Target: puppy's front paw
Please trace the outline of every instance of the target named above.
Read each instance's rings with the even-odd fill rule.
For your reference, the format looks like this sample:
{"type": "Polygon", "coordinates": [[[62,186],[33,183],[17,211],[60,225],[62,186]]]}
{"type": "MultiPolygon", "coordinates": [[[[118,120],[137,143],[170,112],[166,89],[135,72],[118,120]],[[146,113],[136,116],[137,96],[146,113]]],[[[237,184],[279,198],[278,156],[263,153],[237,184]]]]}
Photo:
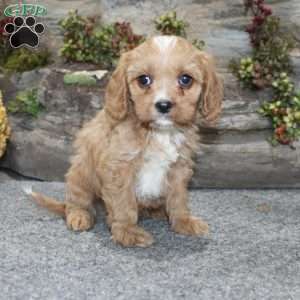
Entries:
{"type": "Polygon", "coordinates": [[[84,231],[88,230],[93,227],[94,223],[94,218],[92,214],[88,211],[83,209],[77,208],[79,209],[73,209],[69,211],[66,217],[66,220],[68,228],[73,230],[76,231],[84,231]]]}
{"type": "Polygon", "coordinates": [[[185,216],[187,217],[182,217],[173,219],[172,222],[172,229],[176,232],[180,234],[189,235],[207,235],[209,232],[209,228],[208,224],[200,219],[197,218],[192,216],[185,216]]]}
{"type": "Polygon", "coordinates": [[[112,234],[112,239],[117,243],[121,244],[122,246],[129,247],[137,246],[140,247],[146,247],[150,246],[153,242],[153,238],[151,234],[147,232],[142,228],[137,226],[138,225],[126,225],[118,223],[113,223],[111,228],[112,234]]]}

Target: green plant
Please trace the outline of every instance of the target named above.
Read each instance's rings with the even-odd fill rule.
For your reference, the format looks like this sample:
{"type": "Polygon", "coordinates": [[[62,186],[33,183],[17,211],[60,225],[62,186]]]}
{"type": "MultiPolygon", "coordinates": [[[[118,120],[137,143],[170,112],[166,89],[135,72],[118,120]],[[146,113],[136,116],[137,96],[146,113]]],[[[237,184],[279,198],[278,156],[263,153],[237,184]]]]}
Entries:
{"type": "Polygon", "coordinates": [[[281,72],[291,72],[292,68],[290,59],[289,52],[294,46],[294,42],[291,35],[283,32],[281,28],[280,19],[277,17],[272,15],[272,10],[264,4],[264,0],[246,0],[245,4],[247,11],[251,11],[253,15],[252,22],[246,28],[246,32],[248,32],[253,51],[252,52],[251,61],[252,66],[249,65],[250,63],[249,59],[234,60],[230,62],[230,67],[235,75],[236,75],[243,85],[252,88],[263,88],[271,85],[274,80],[276,80],[281,72]]]}
{"type": "Polygon", "coordinates": [[[115,22],[115,23],[108,25],[103,26],[95,32],[95,36],[98,46],[95,51],[95,57],[97,62],[107,67],[115,67],[122,53],[133,49],[143,42],[145,38],[141,35],[138,35],[134,33],[129,22],[115,22]]]}
{"type": "Polygon", "coordinates": [[[262,115],[270,118],[274,131],[271,139],[272,145],[283,144],[287,144],[292,146],[293,142],[300,137],[300,93],[295,91],[294,85],[288,75],[292,71],[292,67],[289,52],[293,48],[294,43],[290,35],[282,31],[279,18],[272,15],[272,10],[264,4],[264,0],[244,0],[246,11],[251,11],[253,15],[252,23],[247,26],[246,31],[249,35],[252,48],[252,56],[243,58],[238,61],[235,60],[231,62],[230,67],[243,86],[260,89],[269,86],[273,88],[273,98],[269,101],[265,101],[259,110],[262,115]]]}
{"type": "Polygon", "coordinates": [[[34,89],[29,89],[18,93],[15,99],[10,101],[9,100],[8,107],[7,107],[9,112],[14,113],[19,113],[19,112],[28,114],[35,118],[37,117],[39,113],[42,109],[42,105],[39,103],[38,98],[38,92],[37,88],[32,88],[34,89]]]}
{"type": "Polygon", "coordinates": [[[158,17],[154,20],[156,30],[160,32],[161,34],[166,35],[174,35],[184,37],[186,37],[186,28],[188,27],[188,23],[182,20],[177,19],[177,15],[175,11],[171,11],[158,17]]]}
{"type": "Polygon", "coordinates": [[[10,18],[6,17],[1,20],[0,21],[0,51],[1,55],[0,56],[0,67],[6,61],[7,57],[11,54],[12,50],[12,49],[9,44],[9,40],[7,35],[5,34],[4,29],[4,28],[7,23],[11,23],[13,20],[13,18],[10,18]]]}
{"type": "Polygon", "coordinates": [[[67,17],[59,22],[64,32],[64,44],[61,50],[61,55],[69,61],[86,62],[94,63],[109,68],[115,66],[121,54],[126,51],[132,49],[138,45],[144,40],[143,36],[134,34],[132,29],[130,23],[126,22],[119,23],[119,22],[107,25],[100,25],[96,18],[86,17],[80,16],[77,11],[70,11],[67,17]]]}
{"type": "MultiPolygon", "coordinates": [[[[186,38],[187,37],[186,30],[189,25],[188,23],[183,20],[178,19],[177,16],[176,11],[171,11],[158,17],[154,20],[155,27],[157,31],[158,31],[163,35],[173,35],[180,36],[184,38],[186,38]]],[[[193,39],[192,44],[200,50],[204,49],[205,44],[203,40],[193,39]]]]}
{"type": "Polygon", "coordinates": [[[253,59],[252,57],[245,57],[240,60],[239,64],[238,64],[233,61],[231,63],[230,67],[241,82],[243,85],[247,86],[251,86],[253,81],[256,76],[256,70],[253,59]]]}
{"type": "Polygon", "coordinates": [[[279,143],[292,145],[291,144],[300,137],[300,93],[295,91],[294,85],[291,81],[286,73],[281,73],[277,80],[275,80],[272,84],[274,91],[274,98],[270,101],[264,102],[259,112],[265,116],[270,117],[274,130],[272,140],[272,144],[275,145],[279,143]]]}
{"type": "Polygon", "coordinates": [[[68,60],[78,61],[80,62],[89,61],[93,61],[95,48],[96,47],[95,42],[96,42],[94,33],[97,22],[96,18],[87,17],[83,17],[79,15],[76,11],[71,10],[68,14],[68,16],[60,21],[59,24],[63,30],[64,40],[64,44],[61,50],[61,55],[68,60]]]}
{"type": "Polygon", "coordinates": [[[30,50],[26,48],[22,48],[18,49],[14,49],[11,53],[7,58],[6,61],[3,65],[4,69],[8,71],[9,72],[22,72],[31,70],[37,68],[42,67],[50,63],[50,59],[51,55],[49,51],[45,49],[36,51],[34,50],[30,50]]]}

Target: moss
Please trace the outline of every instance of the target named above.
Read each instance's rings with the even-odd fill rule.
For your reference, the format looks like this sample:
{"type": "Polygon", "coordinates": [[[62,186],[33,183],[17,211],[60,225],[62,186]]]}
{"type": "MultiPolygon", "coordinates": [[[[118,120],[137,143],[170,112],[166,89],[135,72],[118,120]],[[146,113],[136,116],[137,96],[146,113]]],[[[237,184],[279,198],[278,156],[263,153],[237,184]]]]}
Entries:
{"type": "Polygon", "coordinates": [[[25,113],[35,118],[36,118],[43,107],[42,106],[39,102],[38,99],[38,90],[35,88],[31,89],[19,92],[14,100],[11,100],[8,104],[8,111],[12,113],[25,113]]]}
{"type": "Polygon", "coordinates": [[[10,135],[10,128],[8,122],[6,111],[2,101],[2,94],[0,90],[0,158],[2,157],[5,151],[8,139],[10,135]]]}
{"type": "Polygon", "coordinates": [[[68,85],[72,85],[87,86],[94,86],[97,84],[97,80],[92,76],[84,74],[74,74],[70,73],[72,74],[66,74],[64,77],[64,83],[68,85]]]}

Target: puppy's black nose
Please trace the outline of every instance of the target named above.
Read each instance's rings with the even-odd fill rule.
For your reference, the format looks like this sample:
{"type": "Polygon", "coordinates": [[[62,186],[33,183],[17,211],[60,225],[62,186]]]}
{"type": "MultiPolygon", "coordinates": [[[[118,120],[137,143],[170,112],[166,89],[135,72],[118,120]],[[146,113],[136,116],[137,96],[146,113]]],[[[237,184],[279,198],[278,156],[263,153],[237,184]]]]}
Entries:
{"type": "Polygon", "coordinates": [[[169,112],[171,109],[173,105],[171,101],[160,101],[156,103],[155,106],[158,112],[165,114],[169,112]]]}

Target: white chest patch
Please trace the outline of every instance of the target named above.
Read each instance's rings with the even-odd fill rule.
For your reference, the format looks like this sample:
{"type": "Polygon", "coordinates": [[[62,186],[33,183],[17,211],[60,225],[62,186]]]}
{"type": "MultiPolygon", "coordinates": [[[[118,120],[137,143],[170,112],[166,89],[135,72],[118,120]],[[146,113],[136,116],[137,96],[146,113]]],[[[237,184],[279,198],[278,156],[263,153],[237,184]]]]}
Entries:
{"type": "Polygon", "coordinates": [[[143,155],[144,162],[137,175],[136,188],[136,195],[139,201],[142,202],[151,199],[157,198],[161,196],[162,188],[166,181],[166,175],[171,164],[177,160],[179,156],[179,149],[185,140],[184,134],[180,132],[157,131],[152,133],[151,134],[149,141],[143,155]]]}

